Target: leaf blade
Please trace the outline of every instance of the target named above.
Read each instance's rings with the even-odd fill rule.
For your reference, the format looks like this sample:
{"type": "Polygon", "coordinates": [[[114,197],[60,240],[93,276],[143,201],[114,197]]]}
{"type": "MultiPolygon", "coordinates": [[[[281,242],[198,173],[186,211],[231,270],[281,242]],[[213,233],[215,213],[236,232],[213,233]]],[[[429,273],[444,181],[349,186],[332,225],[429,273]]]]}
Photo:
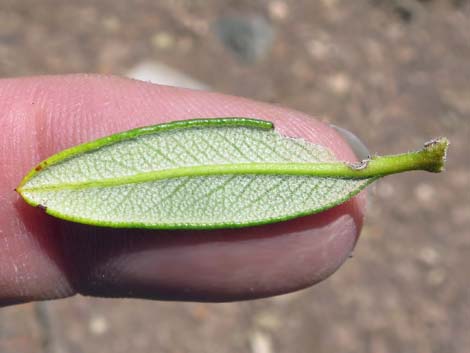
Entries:
{"type": "MultiPolygon", "coordinates": [[[[277,134],[269,122],[244,118],[221,118],[180,121],[132,130],[71,148],[49,158],[42,162],[26,176],[17,190],[30,205],[44,207],[47,213],[67,220],[94,225],[112,227],[167,229],[197,229],[234,228],[276,222],[322,211],[344,202],[382,175],[374,166],[381,165],[382,160],[372,160],[370,168],[354,168],[347,164],[337,161],[327,148],[277,134]]],[[[403,156],[386,157],[394,163],[403,156]]],[[[388,173],[393,173],[394,168],[388,168],[388,173]]]]}

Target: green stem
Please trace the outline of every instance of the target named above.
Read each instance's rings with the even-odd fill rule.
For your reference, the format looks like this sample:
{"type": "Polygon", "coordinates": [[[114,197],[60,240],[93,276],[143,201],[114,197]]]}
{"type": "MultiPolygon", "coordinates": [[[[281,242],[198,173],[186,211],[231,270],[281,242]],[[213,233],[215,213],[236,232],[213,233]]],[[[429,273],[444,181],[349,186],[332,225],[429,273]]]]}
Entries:
{"type": "Polygon", "coordinates": [[[425,144],[424,148],[418,151],[410,152],[402,154],[386,156],[379,156],[363,161],[359,167],[352,168],[354,172],[346,173],[352,177],[364,177],[383,176],[407,171],[420,170],[437,173],[442,172],[444,169],[446,159],[446,155],[449,143],[447,139],[443,137],[429,141],[425,144]]]}
{"type": "Polygon", "coordinates": [[[147,182],[172,178],[223,175],[248,175],[252,174],[265,175],[281,175],[327,177],[333,177],[347,179],[361,179],[381,177],[386,175],[415,170],[423,170],[436,173],[443,171],[444,167],[448,142],[447,138],[440,138],[426,143],[424,148],[418,151],[395,155],[385,156],[378,156],[363,161],[358,165],[341,162],[297,163],[250,163],[207,165],[184,167],[148,172],[130,176],[85,182],[67,183],[34,187],[19,187],[18,192],[45,191],[64,189],[77,189],[87,187],[101,187],[114,186],[126,184],[147,182]]]}

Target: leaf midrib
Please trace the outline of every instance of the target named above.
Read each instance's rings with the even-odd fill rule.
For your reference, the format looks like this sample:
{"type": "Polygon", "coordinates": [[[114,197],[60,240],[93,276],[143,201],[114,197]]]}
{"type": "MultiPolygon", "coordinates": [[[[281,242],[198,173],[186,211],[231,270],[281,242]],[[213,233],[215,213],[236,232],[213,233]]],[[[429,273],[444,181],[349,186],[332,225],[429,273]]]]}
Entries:
{"type": "Polygon", "coordinates": [[[225,175],[276,175],[299,176],[326,177],[333,177],[347,179],[364,179],[370,177],[369,173],[359,170],[355,170],[343,162],[287,163],[266,163],[255,162],[251,163],[224,164],[191,166],[174,168],[141,173],[122,177],[110,178],[98,180],[83,181],[68,183],[60,183],[29,187],[25,184],[17,190],[20,192],[49,191],[65,189],[78,189],[119,186],[128,184],[143,183],[160,180],[184,177],[216,176],[225,175]]]}

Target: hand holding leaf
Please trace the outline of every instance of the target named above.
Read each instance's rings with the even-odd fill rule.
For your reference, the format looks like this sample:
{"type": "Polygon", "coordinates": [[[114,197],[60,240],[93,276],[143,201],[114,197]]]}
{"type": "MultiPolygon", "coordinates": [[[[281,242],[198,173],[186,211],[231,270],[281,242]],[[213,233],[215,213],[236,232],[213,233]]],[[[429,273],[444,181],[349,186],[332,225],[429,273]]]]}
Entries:
{"type": "MultiPolygon", "coordinates": [[[[289,292],[310,286],[328,277],[348,258],[359,236],[364,212],[364,197],[358,196],[323,212],[287,221],[261,226],[235,229],[167,231],[86,226],[72,222],[63,222],[27,205],[12,191],[34,163],[67,147],[136,127],[189,119],[195,116],[213,117],[226,116],[256,116],[274,122],[275,132],[271,128],[271,123],[261,122],[256,127],[231,126],[235,129],[256,130],[258,134],[277,135],[280,141],[295,136],[299,145],[309,144],[314,151],[324,151],[325,163],[332,163],[344,171],[356,173],[345,161],[355,161],[354,156],[349,146],[330,126],[298,112],[237,97],[165,87],[120,78],[88,75],[74,75],[0,80],[0,123],[5,134],[0,141],[0,159],[5,170],[0,175],[0,306],[28,301],[61,298],[79,293],[94,296],[203,301],[224,301],[264,297],[289,292]]],[[[387,159],[374,159],[367,164],[356,164],[358,175],[385,165],[374,164],[381,161],[389,166],[412,165],[414,156],[423,161],[433,154],[419,153],[394,160],[408,163],[389,163],[387,159]]],[[[102,159],[101,173],[142,170],[146,162],[125,165],[102,159]]],[[[193,152],[189,145],[173,145],[167,150],[176,155],[176,162],[183,166],[188,155],[182,152],[183,146],[193,152]]],[[[68,182],[76,183],[79,176],[88,178],[93,169],[79,168],[68,182]]],[[[288,193],[276,194],[278,204],[288,205],[284,209],[291,210],[288,193]]],[[[274,154],[267,146],[260,146],[257,159],[274,154]]],[[[32,181],[49,168],[41,163],[42,171],[33,171],[26,179],[32,181]]],[[[295,156],[280,149],[283,163],[295,156]]],[[[208,149],[198,151],[197,156],[218,152],[208,149]]],[[[83,153],[71,153],[70,164],[83,153]]],[[[444,147],[444,140],[427,147],[444,147]]],[[[42,199],[30,200],[34,203],[46,205],[42,199]]],[[[143,156],[156,159],[155,152],[143,156]]],[[[171,167],[170,162],[165,160],[161,165],[171,167]]],[[[258,159],[261,163],[279,161],[258,159]]],[[[22,184],[24,194],[29,183],[22,184]]],[[[286,164],[303,162],[295,159],[286,164]]],[[[61,192],[68,193],[71,189],[64,188],[61,192]]],[[[41,193],[31,192],[35,197],[41,193]]]]}

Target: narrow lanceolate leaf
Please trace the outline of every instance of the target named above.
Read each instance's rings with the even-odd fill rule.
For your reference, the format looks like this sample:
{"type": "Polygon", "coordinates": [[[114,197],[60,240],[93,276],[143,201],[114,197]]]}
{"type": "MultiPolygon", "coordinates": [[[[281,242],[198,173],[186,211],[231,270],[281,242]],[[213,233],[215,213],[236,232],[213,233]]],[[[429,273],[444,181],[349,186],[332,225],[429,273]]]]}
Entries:
{"type": "Polygon", "coordinates": [[[39,164],[24,178],[17,190],[29,204],[43,208],[49,214],[67,220],[100,226],[166,229],[204,229],[241,227],[275,222],[323,211],[346,201],[376,179],[385,175],[411,170],[442,171],[448,142],[443,138],[431,141],[420,151],[398,155],[372,158],[356,165],[338,161],[326,147],[279,135],[270,122],[243,118],[213,119],[180,121],[127,131],[62,151],[39,164]]]}

